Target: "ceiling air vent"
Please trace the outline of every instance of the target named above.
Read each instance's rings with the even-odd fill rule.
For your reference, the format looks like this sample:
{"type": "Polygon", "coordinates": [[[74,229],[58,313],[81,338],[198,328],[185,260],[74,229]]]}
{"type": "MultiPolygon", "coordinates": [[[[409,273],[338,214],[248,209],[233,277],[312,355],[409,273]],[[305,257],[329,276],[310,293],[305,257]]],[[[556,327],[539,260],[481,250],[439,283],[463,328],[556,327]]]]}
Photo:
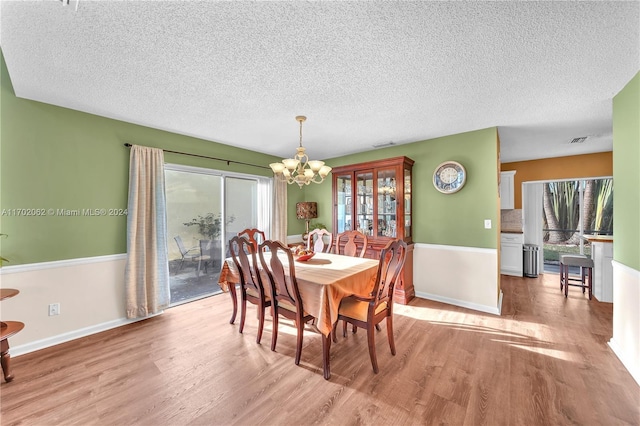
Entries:
{"type": "Polygon", "coordinates": [[[572,139],[570,142],[570,144],[575,144],[584,143],[584,141],[588,138],[586,137],[579,137],[572,139]]]}
{"type": "Polygon", "coordinates": [[[379,143],[381,144],[377,144],[371,145],[375,148],[380,148],[392,146],[397,145],[392,141],[388,141],[390,142],[379,143]]]}

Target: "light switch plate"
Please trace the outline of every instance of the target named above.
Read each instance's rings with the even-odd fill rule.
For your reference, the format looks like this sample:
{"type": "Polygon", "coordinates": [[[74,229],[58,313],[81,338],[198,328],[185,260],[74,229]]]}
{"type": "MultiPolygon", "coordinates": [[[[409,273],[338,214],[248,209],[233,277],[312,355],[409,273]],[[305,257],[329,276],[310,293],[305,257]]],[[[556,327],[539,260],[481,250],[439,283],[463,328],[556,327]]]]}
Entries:
{"type": "Polygon", "coordinates": [[[492,226],[491,221],[490,219],[485,219],[484,222],[484,228],[487,229],[491,229],[492,226]]]}

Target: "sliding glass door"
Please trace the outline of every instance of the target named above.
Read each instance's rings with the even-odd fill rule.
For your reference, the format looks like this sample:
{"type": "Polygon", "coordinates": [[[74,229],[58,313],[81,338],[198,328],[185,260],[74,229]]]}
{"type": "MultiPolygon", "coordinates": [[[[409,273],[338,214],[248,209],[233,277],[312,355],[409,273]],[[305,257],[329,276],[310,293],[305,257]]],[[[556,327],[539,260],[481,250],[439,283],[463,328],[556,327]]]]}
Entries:
{"type": "Polygon", "coordinates": [[[609,178],[599,178],[595,179],[582,179],[545,182],[543,186],[543,230],[545,270],[555,271],[560,254],[578,254],[591,255],[591,248],[589,242],[582,236],[589,235],[612,235],[613,229],[613,180],[609,178]]]}
{"type": "Polygon", "coordinates": [[[270,180],[259,180],[254,178],[236,177],[228,176],[225,180],[225,241],[227,241],[241,231],[248,228],[256,228],[264,231],[266,235],[270,235],[271,187],[270,180]]]}
{"type": "Polygon", "coordinates": [[[271,205],[271,179],[249,175],[230,174],[207,169],[173,165],[166,165],[165,170],[167,207],[168,253],[170,271],[171,305],[178,304],[215,294],[221,291],[218,285],[219,272],[224,258],[228,257],[228,240],[245,228],[259,228],[269,235],[269,229],[271,205]]]}

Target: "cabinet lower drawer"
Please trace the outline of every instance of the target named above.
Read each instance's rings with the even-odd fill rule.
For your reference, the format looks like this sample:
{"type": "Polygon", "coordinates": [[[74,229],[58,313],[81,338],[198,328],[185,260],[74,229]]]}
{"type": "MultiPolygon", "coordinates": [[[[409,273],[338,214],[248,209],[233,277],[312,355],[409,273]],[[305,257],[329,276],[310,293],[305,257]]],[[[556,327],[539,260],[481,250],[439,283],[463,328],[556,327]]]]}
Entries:
{"type": "Polygon", "coordinates": [[[501,233],[501,243],[512,243],[523,244],[524,242],[524,235],[522,234],[510,233],[501,233]]]}

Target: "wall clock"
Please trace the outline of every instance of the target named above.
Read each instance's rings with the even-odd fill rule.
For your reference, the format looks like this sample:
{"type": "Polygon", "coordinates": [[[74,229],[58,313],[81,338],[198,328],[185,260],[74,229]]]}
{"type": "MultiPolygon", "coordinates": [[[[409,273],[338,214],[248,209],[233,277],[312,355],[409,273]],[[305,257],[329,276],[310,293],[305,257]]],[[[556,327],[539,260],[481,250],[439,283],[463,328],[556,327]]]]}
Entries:
{"type": "Polygon", "coordinates": [[[445,161],[436,167],[433,176],[433,186],[440,192],[446,194],[451,194],[460,190],[464,185],[466,181],[466,170],[460,163],[453,161],[445,161]]]}

